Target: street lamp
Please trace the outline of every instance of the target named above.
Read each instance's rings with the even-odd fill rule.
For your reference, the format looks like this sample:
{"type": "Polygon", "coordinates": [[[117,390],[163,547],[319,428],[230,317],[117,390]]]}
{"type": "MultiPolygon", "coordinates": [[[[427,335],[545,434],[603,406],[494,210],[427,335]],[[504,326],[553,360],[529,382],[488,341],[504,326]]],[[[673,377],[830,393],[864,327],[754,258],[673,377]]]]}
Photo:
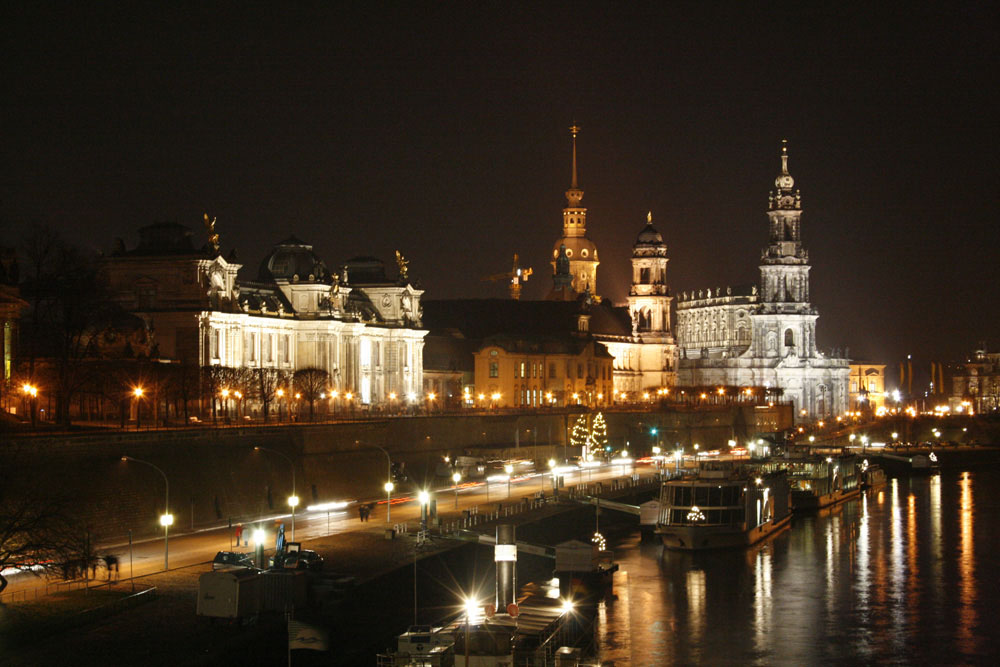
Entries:
{"type": "Polygon", "coordinates": [[[421,517],[421,528],[426,531],[427,525],[427,516],[430,497],[429,493],[425,490],[421,490],[418,494],[418,501],[420,505],[421,517]]]}
{"type": "Polygon", "coordinates": [[[511,479],[513,471],[513,464],[507,464],[503,467],[507,476],[508,488],[508,492],[507,497],[510,498],[511,494],[511,479]]]}
{"type": "MultiPolygon", "coordinates": [[[[379,450],[387,456],[387,481],[384,487],[387,493],[391,493],[392,488],[394,488],[392,481],[391,458],[387,450],[380,446],[372,444],[370,446],[379,450]]],[[[390,509],[389,504],[387,504],[386,522],[390,522],[390,509]]]]}
{"type": "Polygon", "coordinates": [[[390,520],[391,504],[391,494],[394,488],[394,485],[392,481],[387,481],[383,486],[383,487],[387,494],[387,507],[386,518],[387,524],[390,520]]]}
{"type": "Polygon", "coordinates": [[[141,403],[140,401],[142,397],[144,392],[141,387],[135,387],[132,392],[135,399],[136,409],[137,429],[135,430],[140,430],[141,422],[141,403]]]}
{"type": "Polygon", "coordinates": [[[121,459],[124,463],[130,461],[143,464],[151,467],[161,474],[165,483],[165,500],[164,513],[160,518],[160,523],[164,528],[164,545],[165,549],[164,558],[164,569],[167,570],[169,565],[169,527],[173,522],[173,516],[169,512],[169,482],[163,470],[152,463],[129,456],[122,456],[121,459]]]}
{"type": "Polygon", "coordinates": [[[455,495],[455,509],[458,510],[459,509],[458,498],[458,484],[462,477],[461,473],[457,472],[452,473],[452,478],[455,495]]]}
{"type": "Polygon", "coordinates": [[[26,400],[31,416],[32,429],[36,424],[36,401],[38,393],[37,387],[27,383],[25,383],[21,389],[22,393],[25,394],[26,400]],[[30,399],[26,398],[30,395],[30,399]]]}
{"type": "Polygon", "coordinates": [[[295,508],[299,503],[299,499],[296,493],[295,468],[295,464],[293,460],[282,452],[261,446],[255,446],[254,451],[265,451],[279,456],[283,458],[290,464],[292,475],[292,494],[288,499],[288,503],[292,510],[291,517],[291,530],[292,534],[291,541],[295,541],[295,508]]]}

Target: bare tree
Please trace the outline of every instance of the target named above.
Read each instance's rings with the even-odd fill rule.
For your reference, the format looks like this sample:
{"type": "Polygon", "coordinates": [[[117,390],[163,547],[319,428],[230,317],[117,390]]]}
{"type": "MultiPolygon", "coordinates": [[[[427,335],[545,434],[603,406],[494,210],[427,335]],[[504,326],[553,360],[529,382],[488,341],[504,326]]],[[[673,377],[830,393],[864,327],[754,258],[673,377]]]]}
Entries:
{"type": "Polygon", "coordinates": [[[297,392],[309,403],[309,416],[311,422],[314,416],[314,404],[327,389],[329,384],[329,374],[324,370],[317,368],[305,368],[295,372],[293,376],[293,383],[297,392]]]}
{"type": "Polygon", "coordinates": [[[4,456],[4,465],[0,467],[0,593],[9,585],[2,572],[11,569],[30,573],[36,577],[59,566],[65,554],[64,548],[69,522],[66,515],[67,501],[57,494],[41,492],[38,487],[30,482],[32,475],[20,463],[18,453],[7,451],[4,456]]]}
{"type": "Polygon", "coordinates": [[[261,403],[264,421],[269,422],[269,410],[277,395],[277,390],[288,383],[288,373],[279,369],[271,368],[257,368],[251,370],[253,382],[252,396],[261,403]]]}

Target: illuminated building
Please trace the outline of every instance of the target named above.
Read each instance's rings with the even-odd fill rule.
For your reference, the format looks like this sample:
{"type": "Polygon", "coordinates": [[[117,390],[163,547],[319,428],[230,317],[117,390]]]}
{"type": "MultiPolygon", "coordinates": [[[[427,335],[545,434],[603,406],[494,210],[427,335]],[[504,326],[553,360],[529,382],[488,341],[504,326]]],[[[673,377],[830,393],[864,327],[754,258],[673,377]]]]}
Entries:
{"type": "Polygon", "coordinates": [[[18,325],[22,311],[28,308],[28,303],[20,298],[17,286],[18,280],[18,272],[16,254],[12,248],[0,247],[0,392],[5,398],[12,390],[11,383],[16,364],[15,352],[17,343],[18,325]]]}
{"type": "Polygon", "coordinates": [[[543,407],[549,405],[579,404],[597,406],[610,404],[614,398],[612,358],[605,347],[590,337],[534,337],[499,335],[487,338],[475,355],[475,393],[485,395],[491,407],[543,407]]]}
{"type": "Polygon", "coordinates": [[[189,228],[175,223],[159,223],[139,229],[140,241],[136,249],[126,250],[123,243],[103,263],[103,272],[118,303],[142,317],[155,332],[160,358],[205,367],[268,368],[291,372],[312,367],[328,373],[331,389],[354,392],[362,404],[387,404],[390,392],[404,395],[422,390],[422,353],[424,332],[420,318],[422,292],[409,281],[405,261],[397,254],[399,276],[388,279],[382,261],[364,256],[347,261],[337,272],[330,272],[309,244],[292,237],[278,243],[260,265],[256,281],[238,279],[241,267],[233,253],[225,259],[219,250],[217,235],[205,216],[210,243],[195,249],[189,228]]]}
{"type": "Polygon", "coordinates": [[[746,288],[712,288],[682,292],[677,302],[677,337],[680,354],[677,384],[693,386],[763,386],[782,390],[784,398],[794,403],[796,415],[814,420],[840,414],[848,408],[848,360],[820,352],[816,346],[816,321],[819,314],[809,301],[809,257],[801,242],[801,197],[789,172],[787,150],[783,144],[781,172],[775,180],[776,191],[769,197],[769,243],[762,253],[760,268],[760,284],[746,288]]]}
{"type": "Polygon", "coordinates": [[[953,389],[950,401],[953,412],[958,412],[960,406],[965,413],[970,409],[977,413],[1000,411],[1000,352],[988,352],[984,343],[974,354],[953,373],[953,389]]]}
{"type": "Polygon", "coordinates": [[[871,364],[858,362],[850,364],[849,397],[850,410],[865,410],[876,411],[880,408],[885,407],[886,400],[885,379],[886,364],[871,364]]]}

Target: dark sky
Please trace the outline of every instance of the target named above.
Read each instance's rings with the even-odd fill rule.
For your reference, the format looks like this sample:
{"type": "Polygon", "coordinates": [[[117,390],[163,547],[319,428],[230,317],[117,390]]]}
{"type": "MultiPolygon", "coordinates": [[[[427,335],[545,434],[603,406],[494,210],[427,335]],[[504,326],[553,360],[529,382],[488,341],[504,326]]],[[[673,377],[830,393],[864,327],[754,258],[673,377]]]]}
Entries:
{"type": "Polygon", "coordinates": [[[790,166],[803,195],[803,237],[812,259],[812,300],[819,310],[819,345],[849,347],[852,357],[893,362],[905,354],[946,359],[964,356],[982,338],[1000,347],[998,259],[997,4],[899,5],[899,11],[866,4],[806,3],[761,7],[763,3],[526,4],[472,3],[468,6],[361,3],[345,9],[179,4],[135,14],[24,4],[3,9],[2,214],[8,244],[34,223],[47,223],[95,250],[108,251],[117,236],[134,245],[138,226],[169,219],[200,229],[203,211],[215,216],[225,251],[236,245],[250,279],[270,245],[292,233],[311,242],[329,265],[361,253],[390,258],[400,248],[431,298],[503,295],[503,286],[480,278],[507,269],[515,250],[536,271],[524,295],[538,299],[551,287],[549,253],[559,233],[570,173],[570,123],[579,122],[579,171],[590,236],[601,250],[598,291],[618,302],[626,297],[631,246],[650,209],[669,247],[673,291],[751,283],[766,239],[766,197],[779,170],[779,140],[789,139],[790,166]]]}

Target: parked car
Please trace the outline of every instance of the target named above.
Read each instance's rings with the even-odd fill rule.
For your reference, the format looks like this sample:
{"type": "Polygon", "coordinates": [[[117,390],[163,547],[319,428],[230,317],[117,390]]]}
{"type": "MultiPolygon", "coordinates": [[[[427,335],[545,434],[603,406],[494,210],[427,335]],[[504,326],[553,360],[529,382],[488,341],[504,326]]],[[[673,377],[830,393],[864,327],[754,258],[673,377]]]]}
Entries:
{"type": "Polygon", "coordinates": [[[287,554],[284,558],[281,566],[286,569],[300,569],[319,570],[323,569],[324,564],[324,560],[317,552],[310,550],[302,550],[287,554]]]}
{"type": "Polygon", "coordinates": [[[244,567],[252,569],[256,569],[253,560],[249,554],[239,552],[223,551],[219,551],[216,555],[212,563],[212,570],[220,570],[229,569],[237,567],[244,567]]]}

